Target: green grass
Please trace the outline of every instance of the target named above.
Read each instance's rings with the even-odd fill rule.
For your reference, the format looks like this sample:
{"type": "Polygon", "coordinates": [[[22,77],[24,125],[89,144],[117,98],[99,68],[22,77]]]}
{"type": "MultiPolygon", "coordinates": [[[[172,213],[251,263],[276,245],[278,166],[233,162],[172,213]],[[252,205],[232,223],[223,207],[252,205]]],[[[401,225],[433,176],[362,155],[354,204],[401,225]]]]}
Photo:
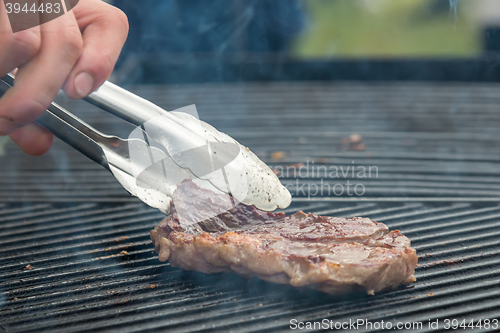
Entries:
{"type": "Polygon", "coordinates": [[[438,14],[431,15],[426,9],[430,0],[306,0],[305,4],[308,12],[310,21],[307,29],[296,41],[293,54],[297,57],[306,58],[345,57],[462,57],[473,56],[480,52],[482,46],[479,37],[479,26],[469,16],[471,8],[460,2],[457,18],[446,10],[438,14]]]}

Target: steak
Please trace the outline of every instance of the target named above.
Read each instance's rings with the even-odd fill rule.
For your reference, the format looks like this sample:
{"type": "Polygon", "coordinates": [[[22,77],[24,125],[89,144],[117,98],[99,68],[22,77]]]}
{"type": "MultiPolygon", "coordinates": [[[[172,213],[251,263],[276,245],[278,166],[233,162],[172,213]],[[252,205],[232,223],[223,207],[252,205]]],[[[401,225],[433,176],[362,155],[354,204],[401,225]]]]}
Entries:
{"type": "Polygon", "coordinates": [[[301,287],[308,287],[332,294],[363,290],[370,294],[381,291],[396,288],[401,284],[409,284],[415,281],[414,272],[417,262],[416,251],[410,245],[410,240],[397,230],[389,232],[386,225],[361,217],[343,218],[320,216],[300,211],[287,217],[284,213],[264,212],[254,207],[240,204],[226,211],[221,203],[228,201],[229,196],[201,188],[191,181],[185,181],[179,185],[173,196],[170,213],[150,234],[160,261],[169,260],[171,266],[208,273],[226,272],[233,271],[247,278],[255,276],[267,281],[301,287]]]}

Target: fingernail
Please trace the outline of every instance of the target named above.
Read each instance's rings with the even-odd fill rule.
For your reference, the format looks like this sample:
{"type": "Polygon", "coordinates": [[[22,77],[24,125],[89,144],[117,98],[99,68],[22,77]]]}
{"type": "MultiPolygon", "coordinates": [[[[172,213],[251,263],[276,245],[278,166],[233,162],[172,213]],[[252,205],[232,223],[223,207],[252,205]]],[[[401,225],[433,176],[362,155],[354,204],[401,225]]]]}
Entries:
{"type": "Polygon", "coordinates": [[[90,94],[94,84],[94,80],[92,76],[86,72],[82,72],[75,77],[75,89],[77,93],[81,98],[85,97],[90,94]]]}

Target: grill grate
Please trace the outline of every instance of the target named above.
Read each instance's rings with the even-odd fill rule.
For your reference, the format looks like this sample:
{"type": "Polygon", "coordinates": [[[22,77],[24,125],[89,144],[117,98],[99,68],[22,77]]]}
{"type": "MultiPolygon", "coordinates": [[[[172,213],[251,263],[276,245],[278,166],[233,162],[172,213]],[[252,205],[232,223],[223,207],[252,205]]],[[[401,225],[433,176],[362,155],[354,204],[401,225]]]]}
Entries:
{"type": "MultiPolygon", "coordinates": [[[[153,86],[135,88],[138,93],[169,109],[197,102],[201,117],[248,146],[274,167],[309,163],[306,176],[292,172],[284,173],[282,179],[295,195],[294,204],[284,211],[291,213],[298,209],[333,216],[366,216],[400,230],[410,238],[419,255],[416,284],[371,296],[358,293],[336,296],[243,278],[233,274],[208,275],[178,270],[158,261],[149,239],[149,232],[164,215],[130,197],[108,173],[58,142],[47,156],[36,159],[25,156],[10,144],[0,163],[0,332],[49,332],[240,331],[266,332],[290,330],[290,320],[307,321],[365,319],[374,322],[423,322],[423,332],[429,331],[428,321],[451,319],[481,319],[498,317],[500,310],[500,234],[497,230],[500,225],[499,125],[497,85],[476,85],[376,84],[281,83],[277,84],[217,85],[175,87],[153,86]],[[331,185],[348,181],[364,183],[366,190],[363,196],[331,195],[309,197],[296,192],[301,185],[319,184],[321,179],[331,185]],[[378,166],[378,177],[362,179],[348,175],[334,179],[326,174],[310,176],[314,168],[313,163],[326,167],[378,166]],[[346,151],[339,140],[355,132],[362,133],[367,151],[346,151]],[[271,158],[278,149],[285,157],[278,161],[271,158]]],[[[127,127],[104,114],[72,101],[62,100],[63,104],[105,131],[126,135],[127,127]]],[[[473,331],[493,331],[482,328],[473,331]]]]}

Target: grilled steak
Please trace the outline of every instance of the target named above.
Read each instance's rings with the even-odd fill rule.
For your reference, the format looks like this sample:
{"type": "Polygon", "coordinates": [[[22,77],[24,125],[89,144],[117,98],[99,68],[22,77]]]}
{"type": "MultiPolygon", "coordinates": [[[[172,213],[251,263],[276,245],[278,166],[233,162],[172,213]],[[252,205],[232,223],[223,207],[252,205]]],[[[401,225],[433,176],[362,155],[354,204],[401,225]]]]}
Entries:
{"type": "Polygon", "coordinates": [[[150,234],[161,262],[169,259],[171,266],[208,273],[232,271],[246,277],[256,276],[267,281],[301,287],[309,287],[333,294],[365,289],[368,294],[397,287],[401,284],[408,284],[415,281],[414,270],[417,264],[416,251],[410,247],[410,240],[398,231],[388,232],[388,226],[365,218],[338,218],[306,214],[300,211],[288,217],[283,213],[265,212],[250,206],[238,205],[225,212],[220,202],[227,202],[229,196],[202,189],[189,180],[179,184],[172,201],[170,214],[150,234]],[[205,217],[208,211],[212,212],[218,209],[221,213],[215,217],[205,217]]]}

